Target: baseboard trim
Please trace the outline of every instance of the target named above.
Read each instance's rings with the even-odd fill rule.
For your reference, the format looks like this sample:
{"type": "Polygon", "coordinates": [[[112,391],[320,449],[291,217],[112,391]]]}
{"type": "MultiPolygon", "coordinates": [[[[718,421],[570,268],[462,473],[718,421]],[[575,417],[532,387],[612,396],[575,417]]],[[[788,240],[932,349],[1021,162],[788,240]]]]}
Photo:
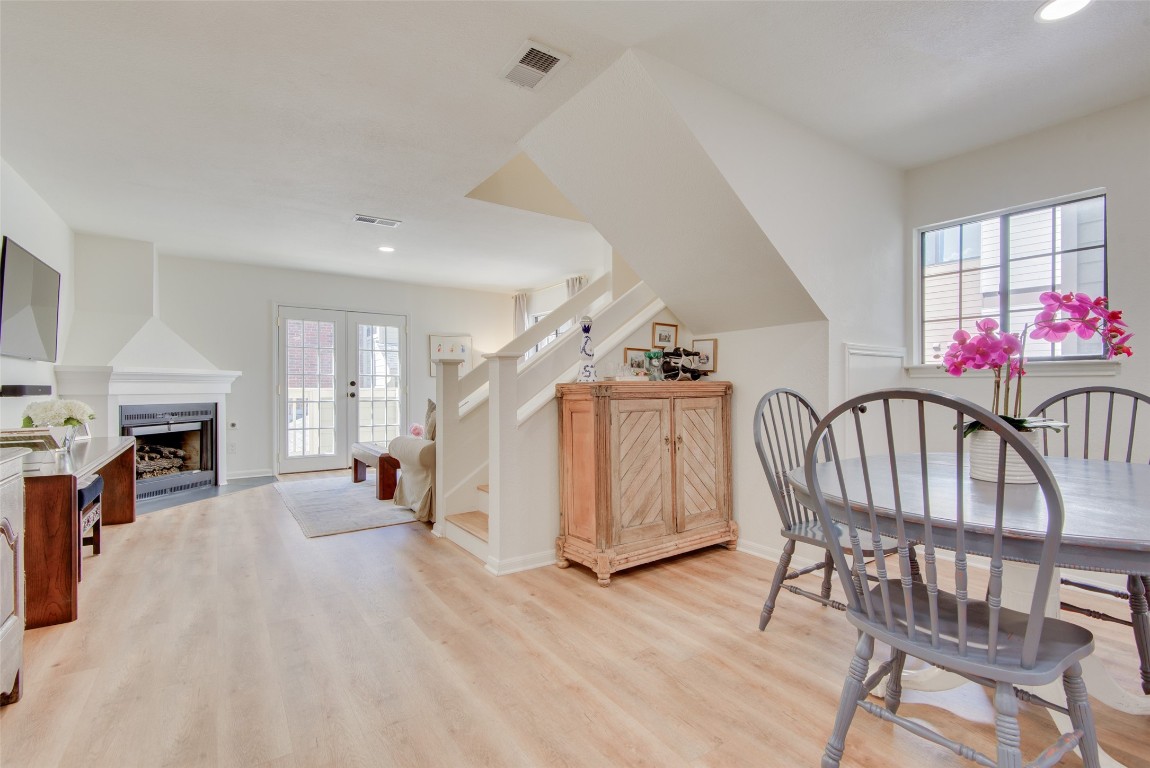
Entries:
{"type": "MultiPolygon", "coordinates": [[[[269,468],[265,469],[261,469],[236,472],[229,472],[227,476],[227,480],[235,480],[259,477],[275,476],[276,472],[269,468]]],[[[227,484],[225,482],[220,484],[227,484]]]]}
{"type": "Polygon", "coordinates": [[[542,552],[501,560],[493,556],[488,556],[485,568],[489,572],[497,576],[507,575],[515,573],[539,568],[556,564],[556,552],[552,549],[542,552]]]}

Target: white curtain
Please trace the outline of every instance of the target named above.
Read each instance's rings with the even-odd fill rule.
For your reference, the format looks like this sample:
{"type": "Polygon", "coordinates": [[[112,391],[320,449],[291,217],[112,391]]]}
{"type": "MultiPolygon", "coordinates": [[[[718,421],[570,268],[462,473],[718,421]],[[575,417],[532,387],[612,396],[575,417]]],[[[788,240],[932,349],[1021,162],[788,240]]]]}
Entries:
{"type": "Polygon", "coordinates": [[[527,305],[528,295],[525,291],[514,294],[514,330],[516,338],[525,331],[528,325],[527,305]]]}
{"type": "Polygon", "coordinates": [[[566,279],[567,298],[571,298],[583,288],[586,281],[584,276],[580,275],[581,276],[570,277],[566,279]]]}

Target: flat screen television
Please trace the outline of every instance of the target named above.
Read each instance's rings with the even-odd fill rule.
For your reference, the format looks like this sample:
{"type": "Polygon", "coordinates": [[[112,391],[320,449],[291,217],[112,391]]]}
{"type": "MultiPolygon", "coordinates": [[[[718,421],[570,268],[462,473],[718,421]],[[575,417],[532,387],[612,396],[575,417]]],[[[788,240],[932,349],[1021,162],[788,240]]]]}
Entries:
{"type": "Polygon", "coordinates": [[[57,339],[61,274],[33,255],[10,238],[5,235],[0,256],[0,355],[40,361],[54,362],[57,354],[57,339]]]}

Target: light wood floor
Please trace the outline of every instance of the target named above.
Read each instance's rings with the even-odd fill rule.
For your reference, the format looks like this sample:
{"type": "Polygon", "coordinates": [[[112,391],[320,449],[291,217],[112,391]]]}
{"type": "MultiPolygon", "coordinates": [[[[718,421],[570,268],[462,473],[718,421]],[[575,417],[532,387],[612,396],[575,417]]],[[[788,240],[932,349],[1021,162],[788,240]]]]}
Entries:
{"type": "MultiPolygon", "coordinates": [[[[78,622],[26,632],[23,700],[0,711],[0,764],[3,768],[213,766],[324,768],[330,766],[815,766],[831,726],[855,634],[840,614],[784,592],[767,633],[758,633],[757,618],[774,563],[719,547],[619,574],[605,590],[588,570],[545,568],[503,578],[490,577],[473,558],[419,523],[306,540],[271,485],[141,516],[134,525],[106,527],[104,555],[85,557],[78,622]]],[[[845,766],[966,766],[970,763],[860,712],[848,738],[845,766]]],[[[986,751],[993,751],[993,712],[982,688],[967,686],[924,703],[909,692],[900,713],[927,720],[986,751]]],[[[1101,741],[1128,766],[1150,766],[1150,719],[1127,716],[1094,703],[1101,741]]],[[[1101,628],[1099,651],[1132,688],[1136,669],[1128,628],[1101,628]]],[[[1054,737],[1050,720],[1023,704],[1024,749],[1029,756],[1054,737]]]]}

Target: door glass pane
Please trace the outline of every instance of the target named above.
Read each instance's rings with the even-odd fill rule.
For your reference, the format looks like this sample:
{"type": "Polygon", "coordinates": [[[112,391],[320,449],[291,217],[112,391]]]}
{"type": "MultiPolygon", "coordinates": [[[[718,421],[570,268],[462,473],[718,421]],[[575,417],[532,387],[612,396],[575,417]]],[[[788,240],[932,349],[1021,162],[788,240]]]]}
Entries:
{"type": "Polygon", "coordinates": [[[320,321],[288,319],[285,324],[287,406],[286,421],[286,456],[293,458],[334,455],[335,438],[334,323],[320,321]]]}
{"type": "Polygon", "coordinates": [[[402,426],[400,421],[401,415],[400,389],[397,384],[400,374],[400,327],[359,323],[355,335],[358,345],[357,356],[359,363],[357,396],[359,400],[358,441],[386,441],[398,435],[402,426]]]}

